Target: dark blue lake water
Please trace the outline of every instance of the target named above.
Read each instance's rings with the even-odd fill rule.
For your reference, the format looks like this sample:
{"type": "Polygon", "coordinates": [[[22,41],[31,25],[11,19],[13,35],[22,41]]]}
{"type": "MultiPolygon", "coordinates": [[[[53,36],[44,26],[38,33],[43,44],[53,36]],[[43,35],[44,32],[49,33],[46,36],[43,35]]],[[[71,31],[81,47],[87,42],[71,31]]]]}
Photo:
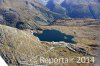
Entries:
{"type": "Polygon", "coordinates": [[[38,37],[41,41],[45,41],[52,42],[52,41],[56,42],[63,41],[69,43],[73,43],[73,44],[77,43],[73,40],[72,40],[74,37],[75,36],[67,35],[57,30],[44,30],[43,33],[39,34],[37,33],[33,33],[34,35],[38,37]]]}

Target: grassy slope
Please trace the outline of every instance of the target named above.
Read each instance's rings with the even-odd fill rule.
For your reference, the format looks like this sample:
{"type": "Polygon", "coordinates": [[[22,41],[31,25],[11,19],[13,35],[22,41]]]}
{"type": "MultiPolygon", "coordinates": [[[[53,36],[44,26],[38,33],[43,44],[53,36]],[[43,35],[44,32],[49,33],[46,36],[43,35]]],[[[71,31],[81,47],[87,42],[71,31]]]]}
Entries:
{"type": "MultiPolygon", "coordinates": [[[[61,58],[59,57],[63,58],[61,57],[66,58],[76,56],[76,57],[80,56],[84,56],[81,54],[79,54],[71,51],[65,47],[61,48],[57,48],[53,49],[50,51],[48,50],[50,50],[50,47],[56,47],[56,46],[49,44],[44,44],[46,43],[41,44],[36,37],[32,36],[31,33],[24,31],[19,30],[15,28],[7,27],[9,26],[0,25],[0,34],[1,32],[0,39],[0,53],[1,55],[9,65],[10,66],[16,65],[20,64],[20,61],[25,60],[23,61],[27,61],[31,59],[31,61],[27,62],[30,63],[32,63],[34,66],[34,60],[37,60],[39,65],[39,57],[40,57],[43,56],[41,57],[51,58],[49,57],[54,58],[61,58]],[[32,59],[34,57],[35,57],[37,58],[32,59]],[[46,53],[48,51],[50,52],[46,53]],[[38,57],[36,57],[37,55],[38,57]]],[[[73,64],[49,64],[52,66],[59,66],[57,65],[67,66],[65,65],[69,66],[73,65],[78,66],[83,65],[81,64],[71,63],[73,64]]],[[[27,64],[23,64],[20,66],[28,66],[27,64]]],[[[50,65],[48,64],[47,64],[48,66],[50,65]]],[[[85,65],[88,66],[88,64],[85,65]]]]}

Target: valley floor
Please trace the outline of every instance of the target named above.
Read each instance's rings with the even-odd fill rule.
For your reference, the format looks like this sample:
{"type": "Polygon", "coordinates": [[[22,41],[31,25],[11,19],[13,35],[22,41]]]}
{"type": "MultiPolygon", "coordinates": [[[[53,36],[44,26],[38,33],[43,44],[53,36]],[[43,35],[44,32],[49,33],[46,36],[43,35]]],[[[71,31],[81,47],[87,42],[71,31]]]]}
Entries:
{"type": "Polygon", "coordinates": [[[64,20],[60,21],[60,20],[57,22],[53,22],[55,23],[49,26],[42,26],[41,25],[42,29],[47,30],[45,29],[54,30],[58,30],[66,34],[71,35],[75,37],[73,40],[74,40],[78,43],[73,46],[77,47],[81,47],[85,49],[87,50],[85,51],[89,51],[87,52],[95,56],[95,63],[96,61],[95,66],[99,66],[100,58],[100,53],[99,55],[100,51],[99,53],[100,47],[100,21],[98,20],[90,20],[92,19],[88,20],[84,20],[80,19],[80,20],[75,19],[77,20],[67,19],[69,20],[64,20]]]}
{"type": "MultiPolygon", "coordinates": [[[[30,30],[21,30],[14,28],[2,25],[0,25],[0,53],[4,59],[9,65],[10,66],[30,66],[35,65],[52,66],[95,66],[93,65],[98,66],[100,59],[99,61],[100,56],[99,52],[100,44],[100,24],[97,22],[93,20],[91,25],[91,19],[89,22],[83,21],[84,23],[82,24],[82,20],[71,20],[71,22],[66,20],[67,21],[62,22],[61,20],[62,23],[57,23],[47,26],[40,26],[42,30],[42,31],[38,30],[31,30],[34,32],[41,32],[44,30],[58,30],[63,33],[74,36],[74,39],[72,39],[78,43],[76,44],[72,44],[70,45],[66,43],[66,44],[61,42],[57,42],[57,44],[54,42],[46,42],[40,41],[38,37],[35,36],[30,33],[30,30]],[[76,58],[74,60],[74,64],[73,62],[71,63],[54,63],[46,62],[47,59],[52,58],[74,58],[72,57],[76,58]],[[75,63],[75,60],[76,62],[78,58],[76,57],[91,57],[89,58],[93,60],[95,61],[93,64],[93,61],[89,61],[89,63],[75,63]],[[44,59],[44,63],[40,63],[40,58],[47,58],[45,59],[44,59]],[[81,25],[79,25],[79,22],[81,22],[81,25]],[[94,60],[93,57],[97,58],[94,60]],[[61,25],[63,22],[64,25],[61,25]],[[87,23],[90,23],[88,26],[87,23]],[[82,25],[84,24],[85,22],[85,25],[82,25]],[[74,25],[73,22],[73,21],[74,21],[74,25]],[[76,22],[78,21],[78,23],[76,22]],[[95,22],[95,26],[94,24],[95,22]]],[[[87,61],[86,59],[85,61],[87,61]]]]}

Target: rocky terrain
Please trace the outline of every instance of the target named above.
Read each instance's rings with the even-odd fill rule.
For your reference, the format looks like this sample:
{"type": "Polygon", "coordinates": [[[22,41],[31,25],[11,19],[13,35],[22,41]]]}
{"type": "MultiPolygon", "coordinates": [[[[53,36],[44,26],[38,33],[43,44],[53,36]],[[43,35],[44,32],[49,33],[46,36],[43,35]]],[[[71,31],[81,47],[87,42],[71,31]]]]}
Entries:
{"type": "MultiPolygon", "coordinates": [[[[0,54],[9,66],[25,66],[38,65],[42,65],[46,66],[44,65],[53,66],[67,66],[65,65],[70,66],[74,65],[77,66],[85,66],[83,65],[88,66],[92,65],[94,66],[94,64],[90,63],[85,64],[79,63],[80,64],[75,63],[55,64],[57,63],[52,64],[51,62],[51,64],[47,63],[40,63],[39,60],[40,57],[51,58],[61,58],[76,57],[74,58],[79,57],[84,57],[88,56],[89,58],[89,56],[96,57],[100,57],[100,56],[97,56],[99,55],[94,52],[98,49],[95,48],[99,48],[100,44],[99,45],[100,39],[99,41],[100,35],[99,36],[100,32],[100,26],[99,24],[93,25],[89,26],[91,25],[86,26],[82,25],[83,26],[65,26],[66,24],[64,26],[59,24],[59,25],[54,24],[53,26],[53,24],[49,26],[41,26],[41,29],[45,30],[47,29],[52,30],[50,29],[58,30],[66,34],[73,35],[75,37],[74,40],[77,41],[77,44],[71,45],[76,49],[79,48],[84,48],[89,55],[85,54],[84,56],[84,53],[80,52],[79,49],[78,50],[78,51],[72,51],[69,46],[69,49],[68,46],[64,46],[62,43],[61,46],[59,41],[58,44],[49,43],[45,42],[41,42],[38,37],[34,36],[30,31],[32,30],[21,30],[14,28],[3,25],[0,25],[0,54]]],[[[89,20],[89,22],[93,21],[93,22],[96,20],[89,20]]],[[[79,22],[82,22],[82,18],[81,21],[79,22]]],[[[72,21],[76,21],[75,20],[72,20],[72,21]]],[[[67,19],[66,22],[68,22],[67,19]]],[[[79,21],[80,20],[76,20],[77,21],[79,21]]]]}
{"type": "Polygon", "coordinates": [[[88,44],[86,45],[91,44],[99,44],[99,39],[100,35],[99,37],[100,29],[100,20],[90,19],[67,19],[65,20],[59,20],[55,22],[49,26],[42,26],[43,29],[55,29],[70,35],[72,35],[76,37],[75,41],[76,39],[76,42],[78,37],[79,44],[83,45],[88,44]],[[86,44],[81,44],[81,42],[84,43],[86,44]]]}
{"type": "MultiPolygon", "coordinates": [[[[76,0],[75,1],[71,0],[58,0],[60,1],[52,0],[44,0],[46,1],[38,0],[0,0],[0,56],[5,60],[8,65],[9,66],[35,66],[39,65],[46,66],[88,66],[97,66],[99,65],[100,57],[99,51],[100,47],[100,23],[99,16],[100,18],[99,12],[100,14],[99,1],[97,0],[89,0],[89,2],[90,3],[86,4],[81,3],[83,2],[87,3],[87,1],[79,0],[81,1],[76,0]],[[41,41],[40,38],[32,34],[35,33],[41,34],[44,30],[57,30],[63,34],[69,35],[74,37],[72,40],[76,42],[76,44],[64,42],[53,42],[41,41]],[[41,63],[40,60],[41,57],[48,58],[74,58],[73,62],[71,61],[68,63],[50,63],[51,62],[50,59],[48,64],[48,62],[46,63],[41,63]],[[97,58],[93,61],[95,61],[94,63],[90,58],[88,63],[77,63],[78,59],[77,57],[93,57],[97,58]],[[76,2],[78,1],[78,4],[74,3],[75,2],[76,2]],[[69,8],[64,6],[70,6],[69,8]],[[76,9],[77,7],[78,9],[78,10],[76,9]],[[90,19],[93,18],[95,19],[90,19]]],[[[67,39],[67,37],[64,37],[64,39],[67,39]]],[[[47,37],[46,37],[47,39],[49,38],[47,37]]],[[[84,61],[87,62],[87,60],[84,61]]]]}
{"type": "Polygon", "coordinates": [[[66,17],[64,16],[63,15],[52,12],[38,2],[36,1],[38,0],[28,0],[30,1],[24,0],[16,0],[18,1],[14,0],[0,0],[0,23],[1,23],[14,27],[21,28],[18,26],[22,25],[25,26],[26,24],[26,28],[30,28],[33,29],[38,26],[35,25],[39,24],[37,25],[47,25],[54,21],[54,20],[59,19],[63,19],[66,17]]]}
{"type": "Polygon", "coordinates": [[[33,32],[36,30],[33,31],[29,30],[20,30],[16,28],[9,27],[4,25],[0,25],[0,54],[9,66],[27,66],[36,65],[59,66],[59,65],[66,66],[73,66],[71,65],[80,66],[94,66],[94,64],[90,63],[82,64],[84,63],[79,63],[77,64],[76,62],[68,63],[63,63],[59,64],[53,63],[54,64],[44,63],[39,63],[40,57],[51,58],[64,58],[81,57],[85,57],[89,56],[96,57],[97,59],[98,60],[94,60],[97,62],[95,66],[98,66],[99,59],[97,57],[100,55],[95,53],[96,50],[100,51],[99,50],[95,48],[100,48],[100,40],[100,24],[95,20],[91,19],[73,19],[67,19],[62,21],[61,20],[62,24],[58,22],[60,21],[60,20],[49,26],[40,26],[41,29],[45,30],[49,29],[50,30],[55,29],[53,30],[58,30],[66,34],[72,35],[76,38],[72,39],[78,43],[73,45],[72,45],[75,49],[80,48],[84,48],[89,55],[85,54],[84,56],[84,53],[79,51],[80,50],[76,51],[71,50],[71,48],[67,46],[64,46],[61,42],[61,46],[59,41],[56,45],[51,42],[52,43],[42,42],[39,39],[39,38],[31,34],[33,33],[30,32],[34,31],[33,32]],[[73,22],[78,23],[76,24],[74,26],[73,22]],[[81,21],[81,25],[78,24],[81,21]],[[91,25],[88,25],[88,23],[91,23],[91,25]],[[84,23],[82,23],[83,21],[84,23]],[[85,23],[85,25],[83,24],[85,23]]]}
{"type": "Polygon", "coordinates": [[[100,46],[100,20],[90,19],[68,19],[64,20],[59,20],[55,22],[49,26],[42,26],[43,29],[48,29],[52,30],[52,29],[61,31],[61,32],[71,35],[75,36],[74,40],[77,41],[77,45],[76,43],[75,47],[81,47],[87,50],[89,53],[94,55],[95,57],[96,55],[96,62],[94,66],[99,66],[100,56],[99,52],[100,46]]]}
{"type": "Polygon", "coordinates": [[[51,24],[51,25],[64,26],[70,26],[74,27],[75,26],[79,27],[84,26],[99,26],[100,24],[100,20],[98,19],[66,19],[64,20],[58,20],[52,23],[51,24]]]}
{"type": "Polygon", "coordinates": [[[26,31],[24,31],[14,28],[2,25],[0,25],[0,54],[9,66],[25,66],[38,65],[42,65],[46,66],[44,65],[53,66],[64,66],[68,65],[66,66],[74,65],[78,66],[83,65],[89,66],[90,64],[91,63],[87,64],[79,64],[75,63],[67,64],[68,63],[64,64],[63,63],[59,64],[53,63],[52,65],[52,63],[50,64],[46,63],[48,64],[44,63],[40,63],[39,60],[40,57],[51,58],[60,58],[75,57],[75,58],[79,56],[82,57],[80,56],[85,56],[82,53],[74,52],[70,50],[65,46],[66,47],[60,47],[58,42],[58,45],[49,44],[45,43],[41,43],[37,37],[33,36],[30,32],[26,31]],[[53,47],[55,48],[52,48],[53,47]]]}

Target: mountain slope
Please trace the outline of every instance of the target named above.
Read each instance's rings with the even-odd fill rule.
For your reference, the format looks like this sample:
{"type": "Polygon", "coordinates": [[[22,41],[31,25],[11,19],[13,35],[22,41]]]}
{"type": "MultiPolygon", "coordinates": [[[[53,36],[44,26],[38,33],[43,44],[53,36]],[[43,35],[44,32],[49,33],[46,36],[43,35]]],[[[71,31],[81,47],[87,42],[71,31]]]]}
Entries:
{"type": "MultiPolygon", "coordinates": [[[[9,66],[27,66],[38,65],[42,65],[40,64],[44,65],[53,66],[57,66],[59,65],[55,63],[56,64],[50,64],[49,62],[47,63],[40,62],[40,58],[42,57],[47,58],[61,58],[59,57],[63,58],[77,56],[75,57],[79,56],[83,56],[82,54],[78,54],[78,53],[72,51],[65,47],[59,47],[59,43],[58,45],[51,44],[51,43],[49,44],[40,42],[38,38],[32,35],[30,32],[26,31],[19,30],[15,28],[9,27],[4,25],[0,25],[0,56],[3,57],[3,58],[9,66]]],[[[74,63],[72,64],[59,64],[60,65],[67,66],[65,65],[69,66],[74,64],[75,66],[79,66],[79,64],[74,63]]],[[[86,66],[88,66],[87,63],[86,66]]]]}
{"type": "Polygon", "coordinates": [[[26,25],[28,26],[25,28],[30,28],[32,29],[37,28],[38,25],[47,25],[54,21],[55,20],[59,19],[63,19],[66,18],[66,17],[60,14],[55,13],[50,11],[45,7],[38,2],[39,1],[33,0],[16,0],[18,1],[14,0],[0,0],[0,17],[1,17],[0,21],[1,21],[0,23],[3,24],[3,23],[10,26],[14,27],[18,27],[16,25],[18,22],[19,26],[21,25],[19,24],[20,22],[22,26],[24,24],[26,25]]]}
{"type": "Polygon", "coordinates": [[[69,16],[73,18],[90,18],[99,19],[100,17],[100,15],[97,14],[100,14],[100,6],[98,5],[100,5],[97,1],[91,0],[87,1],[83,0],[74,0],[76,1],[70,0],[65,0],[62,4],[61,3],[62,7],[65,7],[67,11],[69,16]]]}
{"type": "Polygon", "coordinates": [[[59,4],[54,0],[49,0],[46,6],[48,7],[46,8],[48,8],[52,11],[56,13],[63,14],[65,14],[71,18],[87,18],[100,19],[100,8],[99,4],[100,6],[100,1],[98,0],[63,0],[65,1],[62,0],[59,4]]]}
{"type": "Polygon", "coordinates": [[[64,16],[68,16],[66,14],[66,10],[62,7],[56,2],[54,1],[56,0],[49,0],[46,6],[47,8],[56,13],[66,15],[64,16]]]}
{"type": "MultiPolygon", "coordinates": [[[[52,0],[38,0],[36,1],[41,1],[39,2],[45,6],[49,3],[47,2],[52,0]]],[[[60,4],[65,0],[53,0],[55,3],[60,4]]]]}

